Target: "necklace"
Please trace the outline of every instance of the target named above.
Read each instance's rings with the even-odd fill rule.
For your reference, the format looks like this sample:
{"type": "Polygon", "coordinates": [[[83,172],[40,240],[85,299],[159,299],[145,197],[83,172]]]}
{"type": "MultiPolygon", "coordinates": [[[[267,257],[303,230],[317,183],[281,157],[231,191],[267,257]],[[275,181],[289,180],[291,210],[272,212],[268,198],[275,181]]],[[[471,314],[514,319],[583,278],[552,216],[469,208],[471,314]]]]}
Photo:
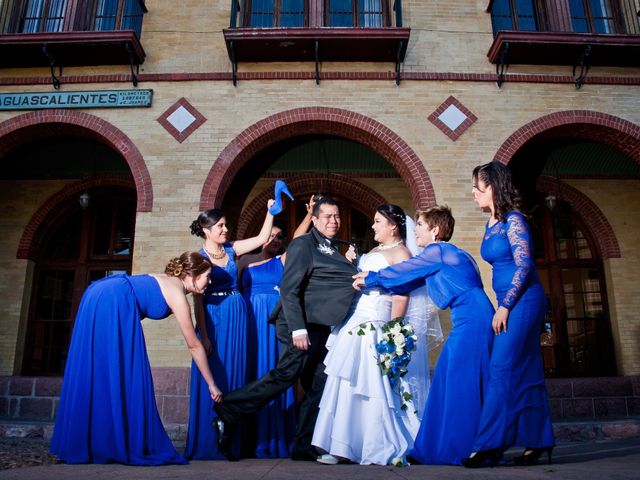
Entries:
{"type": "Polygon", "coordinates": [[[203,248],[208,255],[211,259],[218,260],[224,258],[226,254],[225,248],[221,248],[221,249],[218,253],[214,253],[210,251],[206,248],[206,245],[203,245],[203,248]]]}
{"type": "Polygon", "coordinates": [[[391,244],[379,244],[377,248],[379,249],[377,250],[386,250],[394,248],[402,244],[404,242],[401,240],[391,244]]]}

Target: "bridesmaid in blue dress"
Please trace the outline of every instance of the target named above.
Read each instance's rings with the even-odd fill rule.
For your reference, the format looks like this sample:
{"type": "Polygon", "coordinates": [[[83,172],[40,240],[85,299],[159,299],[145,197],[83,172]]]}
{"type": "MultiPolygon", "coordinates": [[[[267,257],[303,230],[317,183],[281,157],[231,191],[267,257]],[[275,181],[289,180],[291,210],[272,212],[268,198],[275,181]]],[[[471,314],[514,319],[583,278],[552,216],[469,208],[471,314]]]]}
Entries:
{"type": "MultiPolygon", "coordinates": [[[[275,325],[268,323],[268,318],[279,300],[279,287],[283,270],[282,256],[276,256],[267,260],[249,265],[242,273],[242,282],[243,294],[249,307],[248,368],[247,383],[261,377],[275,367],[279,354],[279,343],[275,334],[275,325]]],[[[257,444],[255,454],[257,458],[285,458],[289,456],[289,448],[295,432],[295,402],[293,388],[289,389],[257,412],[255,422],[257,444]]]]}
{"type": "Polygon", "coordinates": [[[393,293],[401,294],[412,290],[425,282],[428,294],[439,309],[450,308],[453,326],[441,352],[434,374],[420,428],[409,456],[413,463],[458,465],[470,454],[480,417],[483,390],[486,386],[492,338],[491,321],[494,309],[484,291],[476,264],[470,254],[448,242],[453,233],[455,220],[447,206],[437,206],[416,214],[415,236],[419,246],[426,246],[422,253],[407,260],[376,272],[361,272],[355,276],[354,287],[381,287],[393,293]]]}
{"type": "MultiPolygon", "coordinates": [[[[223,210],[211,209],[201,213],[191,226],[191,233],[205,239],[201,252],[212,264],[210,286],[194,302],[199,338],[209,354],[209,365],[223,393],[239,388],[246,383],[247,347],[247,307],[244,299],[238,290],[238,273],[236,257],[260,247],[268,240],[273,225],[273,215],[268,212],[260,232],[257,236],[233,242],[228,241],[228,230],[223,210]]],[[[190,387],[190,411],[185,456],[190,459],[206,460],[226,458],[219,452],[216,434],[211,426],[215,416],[211,400],[207,392],[206,383],[199,370],[192,364],[190,387]]],[[[238,458],[241,453],[241,436],[237,435],[231,452],[238,458]]],[[[275,202],[269,199],[268,208],[275,202]]]]}
{"type": "Polygon", "coordinates": [[[114,275],[92,283],[83,295],[75,322],[50,451],[65,463],[118,463],[134,465],[186,464],[185,459],[176,452],[162,425],[156,406],[152,377],[140,320],[146,317],[155,320],[165,318],[173,312],[192,356],[206,385],[207,395],[210,400],[221,401],[222,394],[215,384],[207,361],[205,349],[196,336],[191,317],[191,310],[186,297],[187,293],[201,294],[209,283],[210,263],[197,252],[186,252],[170,261],[165,270],[165,275],[114,275]]]}
{"type": "MultiPolygon", "coordinates": [[[[276,336],[275,324],[267,322],[279,298],[279,288],[287,253],[278,256],[283,244],[283,233],[281,227],[273,226],[269,240],[257,255],[244,255],[238,263],[241,279],[242,291],[249,310],[248,333],[248,346],[247,383],[261,377],[274,368],[279,358],[280,344],[276,336]]],[[[294,390],[292,386],[285,393],[262,408],[256,415],[255,427],[256,443],[255,454],[257,458],[288,458],[294,436],[296,419],[294,390]]],[[[314,204],[314,195],[307,205],[307,214],[294,233],[293,238],[306,233],[312,222],[311,210],[314,204]]]]}
{"type": "Polygon", "coordinates": [[[490,210],[491,217],[486,227],[481,249],[482,257],[493,266],[493,287],[499,304],[491,325],[496,335],[491,356],[489,383],[486,390],[479,429],[473,448],[474,455],[464,461],[467,467],[480,467],[488,461],[493,464],[503,451],[514,445],[525,447],[524,454],[513,459],[516,464],[535,465],[542,453],[546,452],[550,463],[554,441],[539,340],[541,327],[546,311],[546,298],[536,270],[530,229],[525,217],[520,213],[521,199],[512,182],[510,170],[498,161],[476,167],[473,172],[473,193],[475,202],[484,210],[490,210]]]}

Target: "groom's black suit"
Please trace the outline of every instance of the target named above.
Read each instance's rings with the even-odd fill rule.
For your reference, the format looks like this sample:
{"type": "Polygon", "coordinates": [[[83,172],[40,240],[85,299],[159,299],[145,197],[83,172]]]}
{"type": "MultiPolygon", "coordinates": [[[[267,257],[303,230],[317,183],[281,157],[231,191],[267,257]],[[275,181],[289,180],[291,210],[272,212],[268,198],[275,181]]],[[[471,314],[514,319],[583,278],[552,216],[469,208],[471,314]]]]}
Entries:
{"type": "Polygon", "coordinates": [[[289,387],[299,378],[305,391],[305,396],[300,406],[293,456],[315,453],[315,449],[310,444],[326,377],[323,362],[326,352],[325,344],[330,332],[330,326],[340,323],[348,314],[355,292],[352,286],[352,277],[357,271],[356,267],[347,260],[328,239],[313,228],[310,232],[293,240],[287,250],[287,257],[280,288],[280,301],[281,309],[277,311],[276,322],[277,335],[281,345],[281,352],[277,366],[261,378],[223,396],[223,402],[216,405],[216,411],[223,422],[234,423],[257,410],[289,387]],[[293,345],[291,332],[307,329],[310,342],[309,350],[300,350],[293,345]]]}

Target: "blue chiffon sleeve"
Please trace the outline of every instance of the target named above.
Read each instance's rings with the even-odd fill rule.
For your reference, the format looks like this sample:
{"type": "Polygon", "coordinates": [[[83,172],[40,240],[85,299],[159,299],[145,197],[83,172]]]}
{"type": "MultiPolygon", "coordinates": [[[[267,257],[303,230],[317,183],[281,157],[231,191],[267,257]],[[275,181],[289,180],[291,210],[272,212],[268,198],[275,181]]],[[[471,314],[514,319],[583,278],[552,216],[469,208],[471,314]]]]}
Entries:
{"type": "Polygon", "coordinates": [[[436,244],[432,244],[425,248],[422,253],[407,260],[383,269],[378,272],[370,272],[365,279],[365,283],[366,287],[381,287],[393,293],[400,294],[405,294],[423,285],[425,278],[438,272],[443,265],[442,251],[440,245],[436,244]]]}
{"type": "Polygon", "coordinates": [[[522,215],[514,212],[507,215],[506,220],[506,231],[512,254],[516,268],[508,290],[502,298],[498,298],[498,305],[511,310],[521,295],[527,283],[528,278],[534,268],[534,260],[532,257],[531,236],[528,224],[522,215]]]}

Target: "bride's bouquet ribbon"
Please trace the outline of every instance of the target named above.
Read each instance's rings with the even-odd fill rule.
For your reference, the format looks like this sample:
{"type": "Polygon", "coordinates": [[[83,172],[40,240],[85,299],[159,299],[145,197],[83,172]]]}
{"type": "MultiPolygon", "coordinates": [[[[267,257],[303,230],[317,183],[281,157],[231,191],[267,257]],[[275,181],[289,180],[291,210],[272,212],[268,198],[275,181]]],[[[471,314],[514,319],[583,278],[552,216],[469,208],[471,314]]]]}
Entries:
{"type": "Polygon", "coordinates": [[[276,180],[274,187],[274,198],[275,202],[269,209],[269,213],[274,216],[278,214],[282,211],[283,207],[282,194],[286,195],[293,201],[294,199],[289,190],[286,184],[283,180],[276,180]]]}

